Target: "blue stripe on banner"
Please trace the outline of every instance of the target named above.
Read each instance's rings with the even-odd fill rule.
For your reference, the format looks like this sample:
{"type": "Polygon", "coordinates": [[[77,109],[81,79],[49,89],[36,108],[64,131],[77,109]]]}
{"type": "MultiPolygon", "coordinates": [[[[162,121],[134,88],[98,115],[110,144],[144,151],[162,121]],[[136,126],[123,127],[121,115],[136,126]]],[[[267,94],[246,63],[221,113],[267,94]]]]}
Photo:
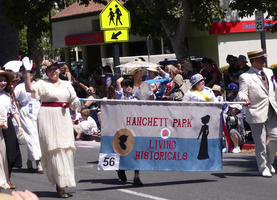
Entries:
{"type": "MultiPolygon", "coordinates": [[[[167,139],[165,140],[160,138],[154,137],[135,137],[135,141],[134,146],[132,151],[129,155],[125,156],[120,156],[120,164],[119,168],[125,170],[154,170],[177,171],[215,171],[222,170],[222,139],[220,138],[212,139],[208,139],[207,145],[203,148],[209,151],[205,153],[202,147],[200,151],[201,139],[173,138],[167,139]]],[[[113,146],[112,148],[113,136],[101,136],[101,153],[114,153],[113,146]]]]}

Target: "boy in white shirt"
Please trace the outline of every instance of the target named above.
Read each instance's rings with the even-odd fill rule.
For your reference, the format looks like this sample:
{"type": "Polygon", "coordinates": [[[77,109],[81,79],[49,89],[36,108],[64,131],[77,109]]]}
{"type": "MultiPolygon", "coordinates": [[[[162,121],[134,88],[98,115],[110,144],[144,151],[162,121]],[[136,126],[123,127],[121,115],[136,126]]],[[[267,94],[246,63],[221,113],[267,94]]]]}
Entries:
{"type": "Polygon", "coordinates": [[[77,134],[76,138],[77,140],[82,138],[85,140],[93,140],[93,137],[91,136],[95,135],[99,136],[99,133],[97,125],[95,121],[91,116],[90,118],[90,110],[86,108],[83,108],[81,111],[82,120],[81,121],[78,125],[73,125],[74,130],[77,134]]]}

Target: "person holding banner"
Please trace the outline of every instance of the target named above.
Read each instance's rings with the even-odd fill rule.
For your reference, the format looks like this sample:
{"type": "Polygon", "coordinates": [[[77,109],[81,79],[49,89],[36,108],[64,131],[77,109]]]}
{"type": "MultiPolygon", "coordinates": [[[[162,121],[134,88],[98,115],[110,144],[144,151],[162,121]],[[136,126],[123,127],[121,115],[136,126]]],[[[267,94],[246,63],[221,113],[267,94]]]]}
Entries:
{"type": "Polygon", "coordinates": [[[250,125],[252,132],[252,136],[254,140],[255,144],[255,149],[256,159],[259,171],[263,177],[271,177],[275,172],[273,165],[274,160],[277,149],[277,105],[275,97],[276,85],[275,78],[271,69],[266,68],[266,55],[263,49],[252,51],[247,53],[252,66],[248,71],[240,75],[239,80],[240,85],[239,86],[238,99],[245,101],[244,105],[247,106],[246,111],[246,120],[250,125]],[[269,141],[268,146],[266,141],[268,136],[269,141]]]}
{"type": "MultiPolygon", "coordinates": [[[[129,100],[133,99],[133,100],[137,99],[138,100],[147,100],[154,99],[153,92],[151,88],[150,84],[146,83],[147,82],[142,82],[142,78],[144,73],[146,72],[146,68],[136,67],[135,67],[130,70],[130,75],[134,76],[133,77],[134,82],[131,84],[133,84],[133,88],[129,88],[129,91],[131,91],[132,89],[133,95],[129,96],[129,100]]],[[[139,174],[139,170],[135,170],[134,175],[134,185],[137,186],[142,186],[143,184],[140,179],[139,174]]],[[[117,172],[119,179],[123,182],[121,183],[126,183],[127,179],[125,172],[125,170],[118,170],[117,172]]],[[[121,89],[120,88],[120,84],[121,80],[122,82],[125,80],[121,79],[117,81],[117,90],[121,89]]],[[[125,88],[125,93],[127,92],[128,88],[125,88]]],[[[120,97],[122,99],[119,95],[118,98],[120,97]]],[[[131,87],[131,85],[128,86],[131,87]]]]}
{"type": "Polygon", "coordinates": [[[206,87],[205,84],[205,78],[200,74],[196,74],[192,76],[190,80],[191,86],[192,88],[185,93],[183,99],[183,101],[206,102],[217,102],[217,99],[214,94],[211,88],[206,87]]]}
{"type": "Polygon", "coordinates": [[[39,95],[42,103],[38,116],[38,130],[42,154],[42,163],[50,182],[56,185],[56,190],[59,198],[67,198],[71,196],[71,194],[66,193],[64,187],[75,187],[76,185],[74,173],[74,155],[76,148],[74,142],[74,138],[73,127],[69,109],[70,105],[75,110],[80,104],[78,97],[70,82],[60,80],[59,77],[60,72],[59,65],[56,63],[52,64],[46,68],[46,73],[50,80],[40,80],[34,83],[31,82],[31,77],[29,71],[31,68],[29,59],[25,59],[24,66],[27,72],[25,75],[25,81],[26,91],[32,93],[33,98],[34,97],[39,95]]]}

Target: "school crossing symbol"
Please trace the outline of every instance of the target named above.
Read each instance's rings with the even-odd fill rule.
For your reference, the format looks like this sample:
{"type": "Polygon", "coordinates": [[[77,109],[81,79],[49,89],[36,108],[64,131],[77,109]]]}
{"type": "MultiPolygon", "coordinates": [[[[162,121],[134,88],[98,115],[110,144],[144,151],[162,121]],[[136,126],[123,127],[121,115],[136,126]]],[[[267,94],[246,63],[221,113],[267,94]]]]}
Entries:
{"type": "Polygon", "coordinates": [[[129,35],[128,30],[131,26],[130,17],[129,11],[116,0],[111,0],[107,5],[102,11],[100,14],[100,20],[101,30],[104,30],[104,36],[105,42],[121,42],[128,41],[129,39],[129,35]]]}

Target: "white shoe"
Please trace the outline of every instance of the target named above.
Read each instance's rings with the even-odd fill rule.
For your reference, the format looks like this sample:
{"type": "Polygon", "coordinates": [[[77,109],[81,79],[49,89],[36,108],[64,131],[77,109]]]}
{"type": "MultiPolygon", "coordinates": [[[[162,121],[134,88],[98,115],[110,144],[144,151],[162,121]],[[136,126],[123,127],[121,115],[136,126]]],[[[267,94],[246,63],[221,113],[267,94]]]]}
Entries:
{"type": "Polygon", "coordinates": [[[271,174],[275,174],[276,172],[274,167],[272,166],[274,165],[270,165],[269,169],[270,169],[271,174]]]}
{"type": "Polygon", "coordinates": [[[272,175],[269,170],[268,168],[264,169],[262,172],[262,176],[264,177],[271,178],[272,176],[272,175]]]}
{"type": "Polygon", "coordinates": [[[234,148],[232,152],[233,153],[240,153],[241,151],[239,146],[238,146],[234,148]]]}
{"type": "Polygon", "coordinates": [[[227,153],[227,149],[225,148],[223,148],[222,151],[222,153],[227,153]]]}

